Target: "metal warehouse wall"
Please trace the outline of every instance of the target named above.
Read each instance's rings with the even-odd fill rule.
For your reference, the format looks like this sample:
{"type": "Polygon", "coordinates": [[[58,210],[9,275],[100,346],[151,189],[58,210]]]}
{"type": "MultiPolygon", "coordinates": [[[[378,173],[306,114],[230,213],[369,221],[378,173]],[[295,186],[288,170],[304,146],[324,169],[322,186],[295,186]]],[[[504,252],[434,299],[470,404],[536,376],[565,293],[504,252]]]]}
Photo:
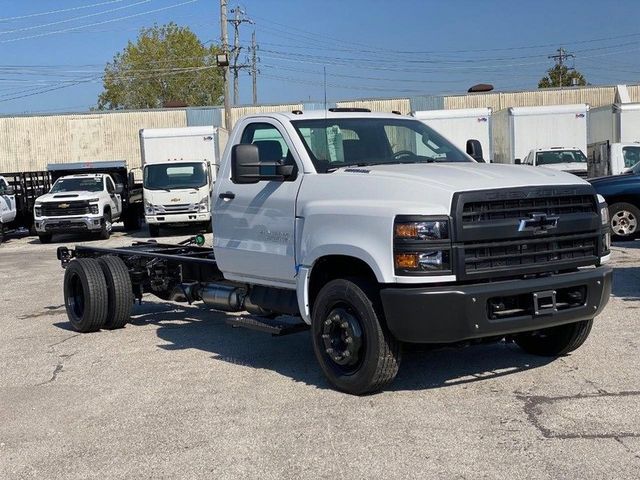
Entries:
{"type": "Polygon", "coordinates": [[[266,105],[244,106],[233,107],[231,113],[232,126],[241,118],[247,115],[271,112],[290,112],[293,110],[303,110],[303,103],[296,103],[294,104],[266,105]]]}
{"type": "Polygon", "coordinates": [[[141,163],[139,141],[139,130],[143,128],[182,127],[187,125],[185,109],[172,110],[138,111],[38,116],[0,117],[0,172],[44,170],[49,163],[66,163],[83,161],[114,160],[125,160],[130,168],[139,167],[141,163]]]}
{"type": "MultiPolygon", "coordinates": [[[[449,96],[444,96],[443,109],[490,107],[495,111],[510,107],[529,106],[539,106],[569,104],[586,103],[593,108],[614,103],[616,91],[615,85],[614,86],[582,87],[556,89],[545,89],[516,92],[503,92],[449,96]]],[[[630,85],[628,88],[632,101],[639,101],[640,93],[640,85],[630,85]]]]}

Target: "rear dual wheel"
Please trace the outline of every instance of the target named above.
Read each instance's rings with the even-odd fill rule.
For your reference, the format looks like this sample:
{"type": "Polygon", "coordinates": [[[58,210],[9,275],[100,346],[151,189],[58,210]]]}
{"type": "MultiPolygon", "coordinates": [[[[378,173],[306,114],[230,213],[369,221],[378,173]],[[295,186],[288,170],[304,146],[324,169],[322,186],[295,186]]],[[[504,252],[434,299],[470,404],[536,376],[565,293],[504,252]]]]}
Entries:
{"type": "Polygon", "coordinates": [[[110,256],[97,258],[82,258],[72,261],[66,268],[64,280],[64,297],[67,314],[70,322],[74,329],[82,333],[93,332],[102,328],[113,329],[123,327],[129,320],[134,299],[128,270],[121,258],[110,256]]]}

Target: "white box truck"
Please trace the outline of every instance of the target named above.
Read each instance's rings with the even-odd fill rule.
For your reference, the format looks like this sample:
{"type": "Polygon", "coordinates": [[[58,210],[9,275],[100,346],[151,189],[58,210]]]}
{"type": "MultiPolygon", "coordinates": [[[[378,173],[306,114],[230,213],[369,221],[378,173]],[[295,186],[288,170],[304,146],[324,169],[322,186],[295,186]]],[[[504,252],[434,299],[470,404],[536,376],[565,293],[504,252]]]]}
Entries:
{"type": "Polygon", "coordinates": [[[411,115],[435,130],[449,140],[456,146],[471,155],[478,160],[482,159],[486,162],[492,161],[491,140],[492,108],[468,108],[466,109],[431,110],[411,112],[411,115]],[[481,155],[477,156],[472,154],[479,152],[470,151],[468,139],[475,139],[479,141],[482,148],[481,155]]]}
{"type": "Polygon", "coordinates": [[[211,194],[217,173],[220,157],[226,143],[227,135],[226,130],[212,126],[148,129],[140,129],[140,140],[143,171],[143,191],[145,210],[145,219],[148,225],[150,237],[159,236],[161,225],[180,224],[201,224],[207,232],[211,232],[211,194]]]}
{"type": "Polygon", "coordinates": [[[553,150],[571,150],[578,149],[585,153],[587,145],[587,114],[590,107],[586,104],[572,104],[566,105],[523,107],[512,107],[498,111],[493,114],[492,133],[493,162],[509,164],[520,163],[532,150],[556,148],[553,150]]]}
{"type": "Polygon", "coordinates": [[[640,161],[640,103],[621,103],[595,108],[589,112],[588,143],[587,151],[589,176],[594,177],[619,174],[629,170],[640,161]]]}

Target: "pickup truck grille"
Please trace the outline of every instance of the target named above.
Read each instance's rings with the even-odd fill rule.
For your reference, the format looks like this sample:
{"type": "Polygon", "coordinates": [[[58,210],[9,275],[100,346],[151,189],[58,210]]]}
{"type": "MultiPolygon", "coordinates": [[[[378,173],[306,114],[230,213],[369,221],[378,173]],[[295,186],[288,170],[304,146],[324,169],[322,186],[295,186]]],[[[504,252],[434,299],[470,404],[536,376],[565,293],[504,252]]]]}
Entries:
{"type": "Polygon", "coordinates": [[[454,218],[453,245],[454,269],[461,280],[481,279],[495,279],[528,274],[545,273],[596,264],[602,245],[602,231],[595,192],[590,185],[578,185],[569,187],[528,187],[485,191],[465,192],[455,195],[452,212],[454,218]],[[538,222],[541,218],[551,220],[538,222]]]}
{"type": "Polygon", "coordinates": [[[596,211],[592,195],[572,195],[562,197],[524,198],[465,203],[462,216],[463,225],[475,222],[483,222],[506,219],[519,219],[533,213],[544,213],[548,215],[561,215],[569,213],[590,213],[596,211]]]}
{"type": "Polygon", "coordinates": [[[198,204],[172,204],[170,205],[162,205],[165,210],[165,214],[175,214],[192,213],[196,213],[198,210],[198,204]]]}
{"type": "Polygon", "coordinates": [[[42,217],[64,216],[83,215],[90,214],[89,203],[85,201],[71,201],[67,202],[50,202],[42,204],[42,217]]]}

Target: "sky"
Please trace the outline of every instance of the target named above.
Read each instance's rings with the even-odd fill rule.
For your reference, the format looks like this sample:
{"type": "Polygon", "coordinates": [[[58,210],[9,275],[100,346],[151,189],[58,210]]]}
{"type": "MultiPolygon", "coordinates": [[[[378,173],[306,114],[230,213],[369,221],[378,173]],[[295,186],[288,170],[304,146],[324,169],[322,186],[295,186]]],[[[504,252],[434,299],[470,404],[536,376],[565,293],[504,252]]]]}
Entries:
{"type": "MultiPolygon", "coordinates": [[[[640,83],[640,0],[534,0],[385,0],[229,0],[229,8],[239,5],[253,23],[241,25],[240,38],[244,58],[254,29],[259,47],[258,101],[264,103],[323,101],[325,68],[327,100],[397,97],[465,92],[472,84],[490,83],[499,91],[533,89],[554,61],[548,58],[560,46],[576,56],[567,63],[584,74],[590,84],[640,83]]],[[[203,42],[220,40],[220,0],[0,0],[0,114],[81,111],[93,108],[102,89],[101,74],[106,63],[131,40],[135,40],[140,28],[172,21],[190,27],[203,42]]],[[[241,72],[239,104],[251,103],[251,80],[246,72],[241,72]]]]}

